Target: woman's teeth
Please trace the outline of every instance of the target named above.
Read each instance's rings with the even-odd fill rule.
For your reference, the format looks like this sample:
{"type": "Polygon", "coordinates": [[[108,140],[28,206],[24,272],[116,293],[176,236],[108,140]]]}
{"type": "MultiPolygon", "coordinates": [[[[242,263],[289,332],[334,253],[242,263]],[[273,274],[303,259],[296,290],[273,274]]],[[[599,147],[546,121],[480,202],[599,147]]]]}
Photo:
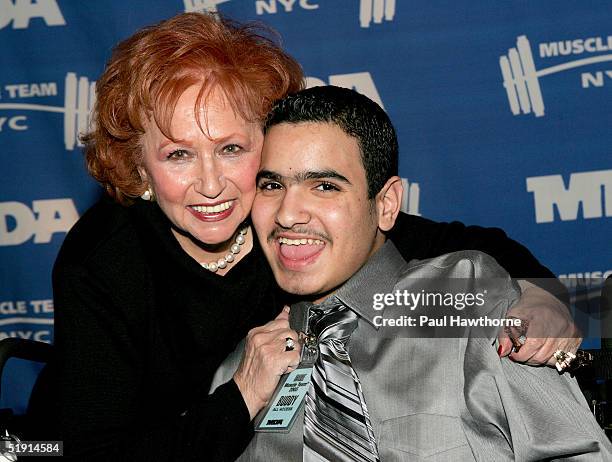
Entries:
{"type": "Polygon", "coordinates": [[[230,208],[232,204],[232,201],[228,201],[214,206],[192,206],[192,208],[196,211],[200,213],[218,213],[226,210],[230,208]]]}

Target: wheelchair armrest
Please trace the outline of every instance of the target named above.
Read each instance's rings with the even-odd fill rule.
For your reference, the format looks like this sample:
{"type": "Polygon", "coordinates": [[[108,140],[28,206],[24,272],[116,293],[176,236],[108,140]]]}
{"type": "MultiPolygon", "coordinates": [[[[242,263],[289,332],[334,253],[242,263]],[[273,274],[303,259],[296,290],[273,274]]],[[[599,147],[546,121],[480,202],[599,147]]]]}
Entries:
{"type": "Polygon", "coordinates": [[[0,377],[1,377],[3,369],[7,361],[11,358],[16,358],[45,363],[48,362],[51,357],[53,350],[53,346],[49,344],[42,342],[24,339],[14,338],[7,338],[0,341],[0,377]]]}

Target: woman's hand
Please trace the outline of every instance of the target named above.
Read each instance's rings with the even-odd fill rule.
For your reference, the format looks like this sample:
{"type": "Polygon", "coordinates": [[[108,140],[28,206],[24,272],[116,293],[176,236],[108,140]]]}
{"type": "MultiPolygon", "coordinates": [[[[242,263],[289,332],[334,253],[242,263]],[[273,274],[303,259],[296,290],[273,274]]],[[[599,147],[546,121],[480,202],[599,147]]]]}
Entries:
{"type": "Polygon", "coordinates": [[[268,403],[282,375],[292,371],[298,366],[300,359],[300,350],[298,342],[298,334],[289,328],[288,316],[289,308],[285,307],[277,317],[263,326],[257,327],[249,331],[246,340],[245,350],[239,366],[233,378],[239,389],[248,408],[251,419],[268,403]],[[286,351],[286,340],[289,336],[294,340],[296,347],[293,351],[286,351]]]}
{"type": "Polygon", "coordinates": [[[574,323],[570,313],[563,303],[551,294],[527,281],[519,280],[522,291],[520,299],[514,307],[508,311],[508,316],[512,316],[529,322],[525,343],[518,352],[512,352],[512,342],[503,330],[499,334],[500,356],[509,356],[512,360],[532,365],[540,365],[544,364],[554,367],[557,361],[553,354],[556,350],[560,350],[575,354],[582,340],[580,332],[574,323]]]}

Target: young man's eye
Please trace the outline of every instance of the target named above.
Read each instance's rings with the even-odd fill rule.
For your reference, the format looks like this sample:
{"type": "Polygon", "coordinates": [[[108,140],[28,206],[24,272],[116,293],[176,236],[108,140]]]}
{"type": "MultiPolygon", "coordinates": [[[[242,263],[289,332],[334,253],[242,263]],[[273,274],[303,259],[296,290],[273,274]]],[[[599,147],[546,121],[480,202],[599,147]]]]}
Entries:
{"type": "Polygon", "coordinates": [[[282,189],[282,185],[280,183],[271,181],[260,181],[257,188],[263,191],[270,191],[282,189]]]}
{"type": "Polygon", "coordinates": [[[316,189],[322,191],[338,191],[340,190],[335,184],[327,182],[323,182],[318,185],[317,185],[316,189]]]}

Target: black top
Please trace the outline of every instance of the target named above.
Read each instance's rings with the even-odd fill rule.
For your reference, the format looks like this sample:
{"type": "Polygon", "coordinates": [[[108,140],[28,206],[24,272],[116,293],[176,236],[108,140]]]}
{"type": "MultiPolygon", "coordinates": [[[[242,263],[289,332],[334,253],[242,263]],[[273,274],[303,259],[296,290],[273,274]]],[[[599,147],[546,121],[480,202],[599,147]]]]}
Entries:
{"type": "MultiPolygon", "coordinates": [[[[87,212],[67,235],[56,262],[53,274],[56,359],[45,371],[32,397],[31,413],[43,426],[31,435],[41,440],[64,440],[64,452],[78,460],[180,461],[197,460],[231,460],[242,452],[252,434],[248,411],[235,383],[231,381],[207,396],[211,380],[217,367],[249,330],[274,318],[282,307],[285,298],[276,285],[256,238],[252,251],[223,277],[210,273],[184,252],[171,232],[170,223],[156,204],[140,201],[127,209],[105,199],[87,212]]],[[[553,277],[525,248],[510,239],[500,230],[465,226],[460,223],[437,223],[421,218],[402,214],[390,236],[406,260],[433,257],[455,250],[476,249],[489,253],[515,277],[553,277]]]]}

